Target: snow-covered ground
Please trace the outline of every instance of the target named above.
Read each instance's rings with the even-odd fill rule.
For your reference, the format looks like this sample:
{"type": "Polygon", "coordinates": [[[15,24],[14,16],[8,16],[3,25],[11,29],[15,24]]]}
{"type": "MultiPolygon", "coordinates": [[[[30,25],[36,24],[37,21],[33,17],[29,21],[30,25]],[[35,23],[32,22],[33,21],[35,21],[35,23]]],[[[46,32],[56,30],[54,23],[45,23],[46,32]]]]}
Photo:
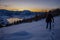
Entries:
{"type": "MultiPolygon", "coordinates": [[[[32,14],[28,15],[23,13],[21,15],[17,15],[9,16],[3,15],[2,17],[0,14],[0,24],[4,25],[2,26],[6,26],[6,25],[11,23],[11,24],[18,21],[22,21],[24,19],[29,19],[35,17],[36,14],[32,14]],[[12,21],[11,22],[11,20],[12,20],[12,21]]],[[[42,14],[43,14],[43,13],[42,12],[42,14]]],[[[40,15],[41,15],[41,14],[40,13],[40,15]]]]}
{"type": "Polygon", "coordinates": [[[52,30],[46,29],[46,26],[45,19],[43,19],[39,21],[28,23],[24,23],[20,24],[7,27],[1,28],[0,29],[0,40],[60,40],[60,16],[56,17],[53,18],[55,19],[54,28],[52,24],[52,30]]]}

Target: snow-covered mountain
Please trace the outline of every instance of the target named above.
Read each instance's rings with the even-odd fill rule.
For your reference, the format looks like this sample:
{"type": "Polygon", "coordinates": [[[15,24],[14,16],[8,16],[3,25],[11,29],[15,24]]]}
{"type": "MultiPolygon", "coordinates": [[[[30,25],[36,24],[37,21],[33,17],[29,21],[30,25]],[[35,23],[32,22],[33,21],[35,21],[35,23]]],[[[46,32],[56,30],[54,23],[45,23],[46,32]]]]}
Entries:
{"type": "Polygon", "coordinates": [[[1,22],[0,23],[1,25],[2,23],[3,22],[4,24],[5,25],[10,23],[6,20],[9,19],[13,18],[22,19],[27,19],[32,18],[36,15],[42,15],[46,13],[42,12],[32,12],[28,10],[20,11],[11,11],[3,9],[0,9],[0,20],[1,22]],[[1,20],[3,20],[2,22],[1,20]]]}
{"type": "MultiPolygon", "coordinates": [[[[6,19],[11,19],[12,17],[14,22],[15,20],[13,19],[17,18],[17,20],[22,19],[26,19],[24,20],[29,19],[27,20],[34,19],[35,20],[37,18],[34,18],[38,16],[37,20],[39,18],[45,18],[46,14],[46,13],[50,13],[48,12],[33,12],[28,10],[20,11],[14,11],[2,9],[0,9],[0,24],[5,25],[9,24],[9,21],[6,19]]],[[[56,10],[51,10],[51,14],[54,16],[56,16],[60,15],[60,9],[54,9],[56,10]]],[[[10,20],[10,22],[11,22],[11,21],[10,20]]]]}

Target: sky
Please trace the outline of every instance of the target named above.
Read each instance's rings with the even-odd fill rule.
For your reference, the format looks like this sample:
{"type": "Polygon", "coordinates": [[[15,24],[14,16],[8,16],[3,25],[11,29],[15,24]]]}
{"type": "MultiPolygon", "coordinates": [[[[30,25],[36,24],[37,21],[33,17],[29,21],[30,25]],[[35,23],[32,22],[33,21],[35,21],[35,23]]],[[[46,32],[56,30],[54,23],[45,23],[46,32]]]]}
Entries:
{"type": "Polygon", "coordinates": [[[49,9],[60,8],[60,0],[0,0],[0,9],[4,9],[13,10],[31,10],[36,11],[44,9],[49,9]]]}

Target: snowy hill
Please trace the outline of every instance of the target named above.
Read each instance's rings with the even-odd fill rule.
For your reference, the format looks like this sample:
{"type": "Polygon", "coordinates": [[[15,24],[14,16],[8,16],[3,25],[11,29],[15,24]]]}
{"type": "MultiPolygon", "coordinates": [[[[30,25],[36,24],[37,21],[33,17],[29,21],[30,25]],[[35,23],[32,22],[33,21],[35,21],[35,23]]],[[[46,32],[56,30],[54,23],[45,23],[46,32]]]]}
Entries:
{"type": "Polygon", "coordinates": [[[35,17],[35,15],[42,15],[46,13],[42,12],[32,12],[28,10],[20,11],[13,11],[2,9],[0,9],[0,21],[2,20],[4,21],[0,22],[0,25],[1,24],[6,26],[6,25],[10,23],[6,20],[11,18],[24,19],[29,19],[35,17]],[[3,22],[3,23],[2,24],[2,22],[3,22]]]}
{"type": "Polygon", "coordinates": [[[53,18],[55,19],[54,28],[52,24],[52,30],[46,29],[46,26],[45,19],[40,20],[40,21],[28,23],[24,23],[16,25],[12,25],[14,26],[0,28],[0,40],[60,40],[60,34],[59,36],[60,32],[60,16],[56,17],[53,18]]]}
{"type": "MultiPolygon", "coordinates": [[[[22,21],[26,21],[25,22],[29,20],[30,21],[32,22],[32,20],[36,20],[34,21],[39,20],[42,18],[45,18],[46,17],[46,13],[50,13],[48,12],[33,12],[29,10],[18,11],[14,11],[2,9],[0,9],[0,23],[2,26],[3,27],[7,26],[8,24],[9,26],[14,24],[12,23],[15,23],[17,24],[17,21],[14,20],[15,19],[17,18],[19,22],[20,20],[19,19],[25,19],[22,21]],[[8,21],[7,19],[11,19],[12,17],[13,19],[14,22],[8,21]],[[11,24],[9,23],[11,22],[11,24]],[[1,21],[2,20],[4,21],[1,21]]],[[[57,16],[60,15],[60,9],[54,9],[56,10],[52,11],[51,12],[53,16],[57,16]]],[[[21,22],[21,23],[22,23],[23,22],[21,22]]]]}

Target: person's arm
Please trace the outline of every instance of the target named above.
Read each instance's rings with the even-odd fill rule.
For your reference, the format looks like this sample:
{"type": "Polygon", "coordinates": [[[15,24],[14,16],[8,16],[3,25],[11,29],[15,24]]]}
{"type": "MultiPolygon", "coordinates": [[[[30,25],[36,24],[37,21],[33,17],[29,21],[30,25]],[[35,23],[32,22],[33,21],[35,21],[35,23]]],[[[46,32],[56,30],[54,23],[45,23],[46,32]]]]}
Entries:
{"type": "Polygon", "coordinates": [[[53,19],[53,24],[54,22],[54,17],[53,19]]]}
{"type": "Polygon", "coordinates": [[[50,14],[53,24],[54,23],[54,19],[52,14],[50,14]]]}
{"type": "Polygon", "coordinates": [[[52,14],[52,19],[54,24],[54,19],[52,14]]]}

